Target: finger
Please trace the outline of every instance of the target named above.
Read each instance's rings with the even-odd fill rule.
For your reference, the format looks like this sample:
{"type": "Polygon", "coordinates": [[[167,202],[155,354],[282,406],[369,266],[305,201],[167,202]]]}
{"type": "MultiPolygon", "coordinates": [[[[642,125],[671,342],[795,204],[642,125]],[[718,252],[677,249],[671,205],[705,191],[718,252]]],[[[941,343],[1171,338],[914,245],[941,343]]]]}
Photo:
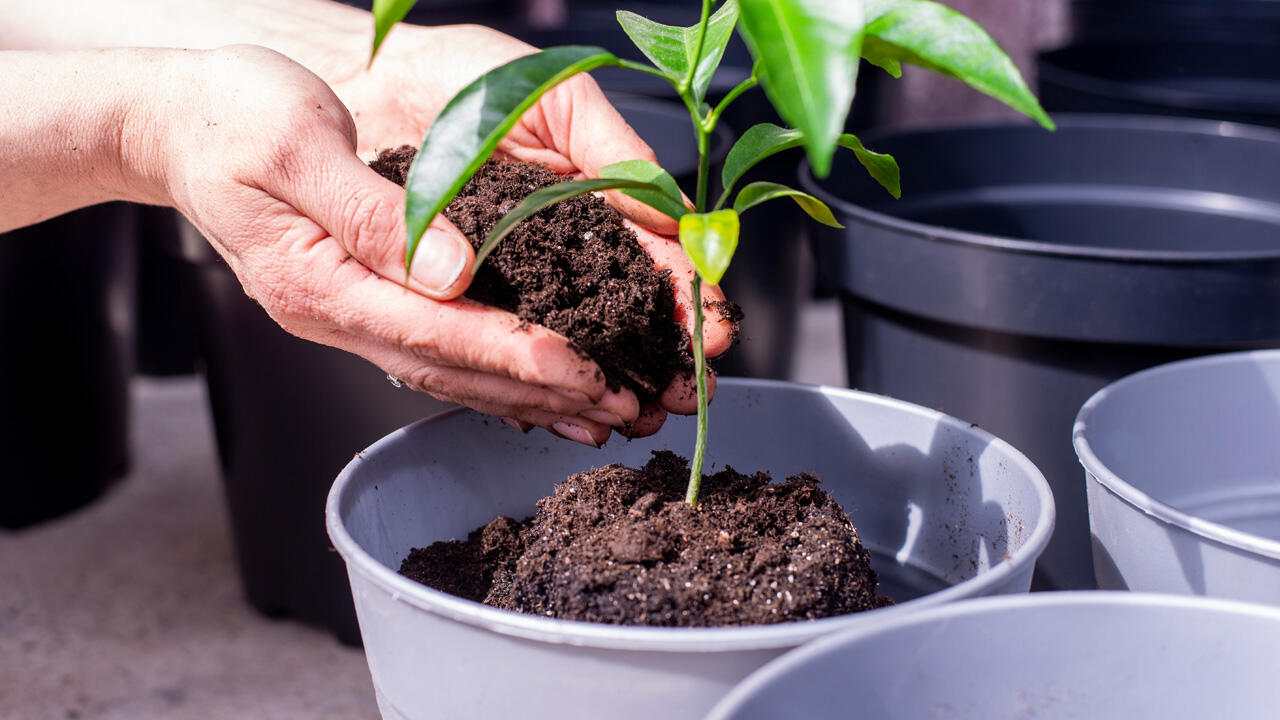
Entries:
{"type": "Polygon", "coordinates": [[[636,421],[620,434],[630,438],[638,438],[653,435],[662,427],[668,415],[667,411],[660,405],[656,403],[650,403],[643,407],[636,421]]]}
{"type": "MultiPolygon", "coordinates": [[[[570,346],[568,339],[542,326],[526,323],[510,313],[463,298],[442,304],[408,291],[398,282],[388,280],[353,260],[337,242],[330,238],[310,246],[305,253],[285,253],[294,264],[280,272],[298,279],[288,288],[271,290],[263,305],[270,311],[288,305],[287,309],[272,315],[283,325],[311,322],[323,327],[343,329],[408,355],[425,365],[464,368],[576,394],[594,403],[604,398],[606,387],[603,374],[595,363],[570,346]]],[[[271,252],[271,248],[255,248],[254,253],[271,252]]],[[[273,259],[256,257],[259,264],[273,259]]]]}
{"type": "MultiPolygon", "coordinates": [[[[640,243],[650,255],[658,267],[671,270],[677,298],[676,318],[692,336],[694,325],[691,281],[695,275],[694,270],[678,241],[652,233],[631,223],[626,224],[634,231],[640,243]]],[[[713,308],[707,309],[708,304],[724,302],[725,298],[719,287],[702,282],[701,292],[704,309],[703,338],[705,355],[716,358],[730,347],[734,330],[734,321],[713,308]]]]}
{"type": "Polygon", "coordinates": [[[570,416],[553,414],[531,409],[522,412],[515,416],[517,420],[535,425],[563,438],[591,447],[599,448],[604,445],[612,434],[612,427],[581,416],[570,416]]]}
{"type": "MultiPolygon", "coordinates": [[[[659,402],[663,408],[672,413],[682,415],[690,415],[697,412],[697,389],[695,375],[693,371],[676,377],[659,398],[659,402]]],[[[708,399],[713,398],[717,384],[715,374],[711,369],[707,368],[706,378],[708,399]]]]}
{"type": "Polygon", "coordinates": [[[339,330],[313,333],[310,339],[360,355],[400,381],[410,389],[428,393],[442,400],[475,408],[482,405],[490,414],[506,416],[529,410],[535,410],[562,415],[574,415],[583,412],[599,412],[601,406],[591,402],[579,393],[568,393],[549,388],[533,386],[509,378],[462,368],[423,365],[420,361],[397,348],[339,330]]]}
{"type": "MultiPolygon", "coordinates": [[[[618,162],[640,159],[658,163],[654,152],[613,106],[590,76],[580,73],[547,92],[534,108],[527,112],[499,147],[517,159],[541,163],[562,174],[579,172],[588,177],[599,177],[602,168],[618,162]]],[[[679,227],[675,220],[643,203],[615,191],[605,192],[608,201],[630,219],[658,233],[674,235],[679,227]]]]}
{"type": "MultiPolygon", "coordinates": [[[[361,264],[389,280],[405,283],[405,258],[406,242],[404,189],[378,175],[354,153],[354,140],[334,131],[303,144],[302,156],[293,161],[295,167],[303,171],[271,173],[262,190],[286,202],[322,228],[361,264]]],[[[452,299],[462,294],[470,284],[475,252],[465,236],[442,215],[438,215],[419,241],[408,277],[408,286],[416,292],[434,299],[452,299]]]]}

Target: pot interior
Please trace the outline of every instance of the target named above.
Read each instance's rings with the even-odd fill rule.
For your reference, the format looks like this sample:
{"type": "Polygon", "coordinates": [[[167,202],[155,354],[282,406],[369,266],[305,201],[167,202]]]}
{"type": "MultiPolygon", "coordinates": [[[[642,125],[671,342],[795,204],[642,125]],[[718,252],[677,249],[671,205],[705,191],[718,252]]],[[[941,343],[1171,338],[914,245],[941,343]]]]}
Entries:
{"type": "MultiPolygon", "coordinates": [[[[862,393],[768,382],[725,379],[721,382],[710,414],[709,472],[729,463],[741,471],[769,470],[777,480],[803,471],[814,472],[851,516],[882,580],[882,591],[902,603],[1001,569],[1004,574],[1029,571],[1052,529],[1052,500],[1041,474],[1018,452],[982,431],[923,408],[862,393]]],[[[564,442],[538,430],[526,435],[471,411],[454,411],[390,434],[351,463],[340,477],[329,502],[344,530],[383,573],[396,570],[411,548],[461,537],[500,514],[520,519],[533,513],[536,501],[571,474],[611,462],[642,465],[656,449],[672,449],[687,456],[693,442],[694,418],[671,417],[657,436],[628,442],[613,440],[603,452],[564,442]]],[[[364,558],[351,558],[340,539],[334,539],[350,564],[363,567],[364,558]]],[[[430,604],[438,593],[421,588],[420,601],[430,604]]]]}
{"type": "Polygon", "coordinates": [[[1280,185],[1274,182],[1274,168],[1280,167],[1280,132],[1215,123],[1157,119],[1062,116],[1056,133],[1027,125],[1007,125],[906,133],[867,139],[868,148],[894,155],[901,167],[903,199],[895,201],[866,176],[865,170],[852,159],[839,156],[831,177],[819,184],[853,214],[879,213],[892,218],[991,237],[1036,241],[1056,246],[1221,255],[1280,254],[1280,185]]]}
{"type": "Polygon", "coordinates": [[[1218,538],[1231,544],[1246,543],[1280,559],[1280,415],[1280,351],[1261,351],[1222,355],[1171,364],[1133,375],[1099,391],[1082,410],[1075,429],[1077,448],[1088,447],[1082,455],[1087,469],[1148,513],[1169,521],[1177,512],[1242,533],[1248,537],[1223,536],[1218,538]]]}

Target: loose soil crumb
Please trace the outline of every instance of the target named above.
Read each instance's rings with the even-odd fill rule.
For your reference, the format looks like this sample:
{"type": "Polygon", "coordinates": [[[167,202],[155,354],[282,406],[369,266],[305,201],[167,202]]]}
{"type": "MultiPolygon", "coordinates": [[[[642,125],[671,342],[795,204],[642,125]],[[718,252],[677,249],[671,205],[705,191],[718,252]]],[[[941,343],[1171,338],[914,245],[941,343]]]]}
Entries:
{"type": "Polygon", "coordinates": [[[700,506],[694,509],[682,501],[688,474],[687,460],[662,450],[640,471],[614,464],[572,476],[538,504],[538,514],[520,524],[503,517],[474,532],[463,542],[451,541],[413,550],[402,566],[401,573],[430,586],[497,607],[557,618],[616,624],[697,627],[762,624],[822,618],[876,608],[893,601],[876,593],[878,579],[847,515],[810,474],[802,474],[773,485],[765,472],[747,476],[728,468],[704,479],[700,506]]]}
{"type": "MultiPolygon", "coordinates": [[[[485,261],[465,296],[512,312],[527,322],[541,324],[563,335],[601,367],[610,388],[631,387],[643,401],[657,397],[677,373],[692,369],[688,335],[675,318],[675,294],[669,271],[658,270],[633,233],[623,225],[621,216],[600,197],[587,195],[559,203],[522,222],[485,261]]],[[[532,191],[564,180],[539,164],[487,161],[444,212],[477,249],[496,223],[532,191]]],[[[385,177],[403,185],[416,150],[408,146],[382,152],[370,166],[385,177]]]]}

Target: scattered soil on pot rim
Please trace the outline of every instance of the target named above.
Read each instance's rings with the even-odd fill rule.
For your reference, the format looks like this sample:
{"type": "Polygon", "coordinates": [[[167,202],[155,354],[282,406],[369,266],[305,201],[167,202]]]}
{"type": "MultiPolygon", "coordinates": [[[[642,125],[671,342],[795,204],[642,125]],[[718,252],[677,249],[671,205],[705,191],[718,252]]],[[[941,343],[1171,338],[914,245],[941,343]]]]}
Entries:
{"type": "MultiPolygon", "coordinates": [[[[525,321],[543,325],[567,337],[575,348],[597,362],[611,388],[629,387],[644,401],[657,397],[677,373],[693,369],[688,335],[675,319],[675,295],[669,271],[658,270],[631,230],[624,226],[621,215],[598,196],[586,195],[559,203],[522,222],[484,261],[465,297],[510,311],[525,321]]],[[[495,224],[532,191],[565,180],[544,167],[528,163],[489,160],[443,212],[469,239],[478,249],[495,224]]],[[[405,146],[382,151],[370,167],[403,186],[416,149],[405,146]]]]}
{"type": "Polygon", "coordinates": [[[431,587],[497,607],[556,618],[615,624],[698,627],[763,624],[836,616],[892,604],[889,598],[877,595],[877,577],[845,511],[805,473],[774,484],[765,472],[747,476],[728,468],[705,478],[698,509],[682,502],[688,475],[688,461],[663,450],[639,471],[614,464],[572,476],[538,504],[537,515],[520,523],[504,517],[472,532],[466,541],[447,541],[412,550],[399,572],[431,587]]]}

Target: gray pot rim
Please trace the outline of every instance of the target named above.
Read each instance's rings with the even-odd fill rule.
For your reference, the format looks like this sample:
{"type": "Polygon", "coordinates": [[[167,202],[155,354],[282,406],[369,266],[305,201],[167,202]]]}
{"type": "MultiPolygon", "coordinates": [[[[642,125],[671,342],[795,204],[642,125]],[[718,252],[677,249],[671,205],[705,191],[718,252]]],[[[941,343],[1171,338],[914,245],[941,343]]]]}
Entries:
{"type": "Polygon", "coordinates": [[[1123,80],[1074,70],[1057,63],[1063,58],[1090,51],[1126,50],[1133,53],[1137,47],[1144,51],[1167,49],[1201,49],[1208,51],[1224,48],[1232,50],[1248,47],[1275,50],[1275,45],[1256,41],[1196,41],[1157,39],[1141,41],[1094,40],[1077,43],[1040,53],[1038,57],[1037,73],[1042,83],[1046,79],[1063,86],[1098,97],[1131,100],[1142,103],[1213,112],[1248,113],[1267,115],[1280,113],[1280,98],[1268,100],[1244,97],[1235,98],[1150,85],[1139,81],[1123,80]]]}
{"type": "Polygon", "coordinates": [[[1280,559],[1280,542],[1191,515],[1160,501],[1122,479],[1097,457],[1088,440],[1089,422],[1102,403],[1106,402],[1108,394],[1120,388],[1163,375],[1176,374],[1192,368],[1220,365],[1233,365],[1247,358],[1280,362],[1280,350],[1262,350],[1219,354],[1179,361],[1158,366],[1129,375],[1104,387],[1087,400],[1078,413],[1073,426],[1073,444],[1077,455],[1085,469],[1099,484],[1134,508],[1160,521],[1180,528],[1211,541],[1273,559],[1280,559]]]}
{"type": "MultiPolygon", "coordinates": [[[[906,220],[862,207],[831,193],[813,175],[807,158],[800,163],[798,170],[799,181],[805,190],[836,210],[837,220],[842,212],[868,225],[943,243],[980,247],[1000,252],[1126,263],[1200,264],[1207,263],[1245,263],[1263,260],[1280,260],[1280,250],[1216,251],[1183,251],[1116,249],[1068,245],[977,233],[906,220]]],[[[1140,130],[1249,139],[1280,144],[1280,130],[1232,122],[1159,116],[1059,113],[1052,117],[1059,128],[1140,130]]],[[[978,123],[896,132],[879,132],[867,135],[863,143],[873,151],[877,141],[888,137],[907,138],[946,133],[982,130],[1009,129],[1024,130],[1038,126],[1020,122],[978,123]]]]}
{"type": "MultiPolygon", "coordinates": [[[[357,466],[363,462],[364,452],[357,454],[336,479],[326,503],[326,523],[331,540],[352,573],[357,573],[393,598],[418,609],[496,633],[545,643],[608,649],[673,652],[724,652],[791,647],[841,629],[865,617],[892,618],[896,614],[947,602],[960,593],[997,586],[1018,566],[1037,556],[1048,543],[1055,523],[1055,506],[1048,483],[1038,469],[1017,449],[982,429],[933,410],[880,395],[841,388],[756,379],[721,378],[719,387],[790,389],[795,391],[848,397],[935,419],[956,431],[976,434],[1020,466],[1035,485],[1043,502],[1034,530],[1022,547],[988,571],[950,587],[894,606],[814,621],[726,628],[658,628],[622,626],[552,619],[497,609],[426,587],[387,568],[362,549],[344,528],[340,512],[343,497],[357,466]]],[[[427,418],[380,439],[366,451],[371,453],[398,440],[405,432],[456,414],[472,411],[461,407],[427,418]]]]}
{"type": "Polygon", "coordinates": [[[789,652],[751,673],[713,707],[705,720],[723,720],[732,709],[763,686],[792,671],[795,666],[823,656],[834,648],[849,642],[896,631],[905,626],[929,623],[939,619],[951,619],[1032,609],[1062,607],[1154,607],[1190,609],[1253,616],[1280,623],[1280,608],[1254,603],[1208,597],[1121,591],[1084,590],[1079,591],[1046,592],[977,598],[925,609],[881,622],[871,626],[853,628],[813,642],[789,652]]]}

